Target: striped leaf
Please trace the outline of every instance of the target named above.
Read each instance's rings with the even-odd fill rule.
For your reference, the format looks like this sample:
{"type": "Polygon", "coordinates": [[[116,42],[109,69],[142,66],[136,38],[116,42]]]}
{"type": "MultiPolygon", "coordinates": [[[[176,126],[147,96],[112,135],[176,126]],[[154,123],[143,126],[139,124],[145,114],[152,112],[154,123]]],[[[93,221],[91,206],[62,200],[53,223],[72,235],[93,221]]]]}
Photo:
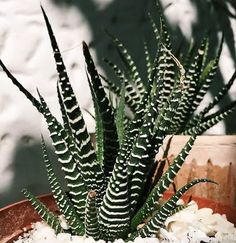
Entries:
{"type": "MultiPolygon", "coordinates": [[[[149,174],[151,169],[154,162],[155,153],[153,153],[154,144],[152,142],[154,134],[155,125],[156,117],[158,116],[157,103],[158,102],[156,90],[156,86],[154,85],[151,90],[149,95],[151,100],[147,102],[147,108],[144,109],[143,116],[142,120],[137,120],[138,116],[135,117],[131,125],[136,126],[135,120],[139,123],[139,126],[136,127],[136,129],[132,128],[132,130],[136,130],[136,135],[137,137],[133,144],[132,150],[131,150],[127,160],[128,164],[128,174],[130,182],[131,210],[132,214],[136,209],[136,207],[140,200],[140,196],[143,192],[143,189],[146,183],[149,174]]],[[[143,105],[146,102],[142,102],[143,105]]]]}
{"type": "Polygon", "coordinates": [[[96,69],[88,48],[85,42],[83,42],[83,51],[85,59],[87,66],[87,70],[89,75],[89,79],[91,82],[93,90],[98,106],[102,122],[103,128],[103,137],[104,147],[103,149],[104,153],[103,158],[104,156],[104,171],[105,177],[109,178],[113,169],[116,158],[118,153],[119,145],[118,136],[115,123],[115,119],[112,107],[109,100],[106,95],[105,91],[102,85],[101,80],[96,69]]]}
{"type": "Polygon", "coordinates": [[[48,210],[44,204],[40,202],[37,198],[28,191],[25,189],[22,190],[22,191],[24,195],[31,203],[34,208],[41,217],[51,228],[55,230],[56,234],[61,233],[65,232],[64,231],[60,224],[58,217],[48,210]]]}
{"type": "Polygon", "coordinates": [[[169,96],[174,85],[174,74],[175,76],[174,67],[174,62],[172,57],[169,53],[173,52],[172,51],[171,45],[170,38],[165,21],[162,15],[159,10],[160,10],[160,7],[157,3],[157,8],[160,16],[159,21],[160,19],[160,31],[158,31],[157,27],[151,16],[149,16],[150,21],[154,31],[154,35],[155,35],[158,42],[158,47],[155,60],[154,60],[151,78],[157,79],[160,94],[159,103],[159,108],[160,108],[162,104],[166,102],[169,96]]]}
{"type": "MultiPolygon", "coordinates": [[[[170,35],[169,34],[167,25],[165,20],[163,14],[159,11],[160,28],[160,32],[161,42],[165,45],[168,50],[169,50],[173,49],[171,48],[171,44],[170,35]]],[[[160,11],[160,7],[156,1],[157,5],[158,11],[159,9],[160,11]]]]}
{"type": "Polygon", "coordinates": [[[236,71],[235,71],[230,79],[221,89],[215,97],[214,95],[214,98],[212,102],[201,112],[202,117],[203,116],[209,112],[213,107],[218,104],[227,93],[231,87],[233,85],[236,78],[236,71]]]}
{"type": "Polygon", "coordinates": [[[171,129],[171,125],[174,118],[176,114],[176,111],[179,105],[183,90],[182,87],[182,81],[181,81],[184,77],[184,75],[181,70],[180,75],[180,79],[175,82],[175,85],[168,99],[165,103],[160,111],[158,116],[156,120],[156,125],[154,138],[154,142],[155,146],[154,151],[157,154],[164,138],[169,132],[170,135],[171,129]]]}
{"type": "Polygon", "coordinates": [[[176,130],[180,129],[184,126],[187,121],[188,117],[191,113],[192,109],[192,105],[199,89],[199,83],[201,72],[203,59],[205,51],[207,40],[208,39],[204,39],[191,65],[186,74],[186,81],[184,85],[187,85],[185,89],[181,98],[181,102],[177,109],[176,114],[173,121],[174,130],[176,130]]]}
{"type": "Polygon", "coordinates": [[[147,76],[147,81],[150,80],[152,71],[152,62],[150,52],[149,52],[147,43],[145,40],[144,45],[144,51],[146,64],[146,68],[147,74],[146,72],[147,76]]]}
{"type": "Polygon", "coordinates": [[[70,193],[72,197],[72,201],[79,212],[82,213],[81,210],[83,203],[85,206],[85,199],[82,199],[81,196],[83,194],[83,190],[80,188],[85,186],[76,183],[76,179],[80,173],[74,162],[71,162],[72,156],[68,149],[67,145],[65,141],[70,139],[61,125],[51,113],[48,109],[46,104],[42,98],[43,104],[42,104],[27,91],[17,80],[9,71],[0,60],[0,64],[7,75],[12,81],[20,90],[31,102],[37,109],[41,113],[42,113],[48,122],[48,126],[52,140],[53,140],[53,144],[56,150],[57,155],[59,156],[59,160],[62,164],[62,168],[67,174],[66,178],[68,182],[68,186],[70,189],[70,193]],[[71,171],[71,168],[74,168],[74,171],[71,171]],[[69,159],[70,163],[67,162],[69,159]]]}
{"type": "Polygon", "coordinates": [[[176,204],[180,197],[193,186],[199,183],[207,182],[210,183],[215,183],[214,181],[207,179],[196,179],[184,186],[175,193],[162,207],[158,210],[147,224],[138,232],[141,237],[148,237],[154,234],[156,234],[159,229],[164,226],[164,223],[169,216],[171,215],[172,211],[176,208],[176,204]]]}
{"type": "Polygon", "coordinates": [[[187,207],[187,205],[176,205],[176,207],[171,211],[170,216],[174,215],[174,214],[178,213],[187,207]]]}
{"type": "MultiPolygon", "coordinates": [[[[117,85],[109,79],[100,74],[99,75],[101,78],[105,83],[104,88],[105,88],[110,92],[112,92],[117,95],[120,94],[120,86],[117,85]]],[[[106,60],[108,59],[104,59],[104,61],[106,60]]]]}
{"type": "MultiPolygon", "coordinates": [[[[199,118],[200,123],[199,126],[199,134],[201,134],[203,133],[216,124],[221,121],[234,111],[236,107],[236,101],[234,101],[232,102],[222,109],[214,113],[203,118],[204,119],[199,118]]],[[[184,135],[188,134],[192,134],[195,128],[193,127],[190,128],[183,132],[184,135]]]]}
{"type": "Polygon", "coordinates": [[[78,151],[80,159],[80,163],[81,173],[89,190],[94,190],[98,192],[102,186],[103,182],[103,173],[99,164],[96,159],[96,155],[91,143],[91,140],[86,128],[86,127],[80,108],[78,104],[74,93],[70,84],[69,80],[64,63],[59,50],[55,37],[48,19],[42,7],[42,10],[45,21],[50,39],[52,47],[54,53],[54,57],[59,77],[59,85],[60,87],[64,105],[66,110],[70,125],[72,129],[73,135],[78,147],[78,151]],[[90,173],[86,172],[90,169],[90,173]]]}
{"type": "MultiPolygon", "coordinates": [[[[191,129],[190,128],[195,126],[199,120],[199,118],[200,116],[205,117],[209,111],[217,105],[223,98],[227,93],[228,91],[234,83],[234,82],[236,78],[236,71],[235,71],[228,82],[224,85],[218,93],[218,94],[214,96],[213,100],[197,115],[195,115],[191,120],[190,118],[185,128],[185,130],[191,129]]],[[[185,134],[185,131],[184,132],[185,134]]]]}
{"type": "Polygon", "coordinates": [[[117,37],[114,37],[111,33],[107,32],[107,33],[112,39],[116,46],[122,60],[126,66],[130,75],[131,79],[138,91],[141,96],[144,93],[145,89],[144,85],[141,79],[141,77],[133,60],[131,56],[128,51],[117,37]]]}
{"type": "MultiPolygon", "coordinates": [[[[222,37],[218,51],[216,57],[208,63],[204,69],[202,71],[200,79],[199,88],[194,100],[192,103],[192,105],[190,115],[196,110],[200,103],[203,99],[212,82],[214,78],[215,77],[219,62],[220,55],[222,50],[224,37],[222,35],[222,37]]],[[[187,125],[188,121],[185,121],[187,128],[187,125]]],[[[188,119],[190,119],[189,116],[188,119]]]]}
{"type": "Polygon", "coordinates": [[[158,92],[160,93],[159,104],[158,103],[159,110],[167,100],[174,85],[173,86],[174,81],[173,76],[174,78],[174,66],[173,61],[171,57],[168,53],[169,50],[163,45],[159,45],[161,46],[159,50],[158,57],[159,55],[158,59],[156,71],[157,71],[156,77],[155,77],[158,83],[158,92]]]}
{"type": "Polygon", "coordinates": [[[144,122],[141,128],[137,139],[134,145],[128,161],[128,173],[131,177],[130,197],[131,205],[131,215],[135,211],[136,207],[139,202],[140,198],[140,194],[142,194],[151,166],[154,162],[155,154],[152,153],[154,145],[151,142],[153,136],[155,123],[155,119],[157,115],[157,100],[155,95],[150,105],[150,108],[145,117],[144,122]]]}
{"type": "Polygon", "coordinates": [[[137,226],[139,224],[154,210],[156,206],[156,202],[161,198],[163,194],[168,188],[173,181],[185,160],[188,154],[191,149],[196,137],[196,135],[190,138],[190,139],[186,144],[180,153],[175,159],[173,163],[168,169],[162,176],[149,195],[144,205],[136,214],[132,220],[131,225],[134,230],[137,226]]]}
{"type": "Polygon", "coordinates": [[[46,104],[42,96],[39,94],[40,99],[42,106],[43,111],[42,111],[45,118],[47,122],[50,133],[51,138],[53,142],[52,143],[55,149],[55,153],[56,153],[58,157],[58,161],[61,163],[62,169],[65,173],[65,178],[67,181],[67,185],[69,189],[69,192],[72,198],[72,201],[78,212],[83,219],[84,212],[85,202],[87,191],[86,183],[84,183],[85,179],[81,172],[81,169],[78,167],[76,162],[71,151],[68,147],[66,141],[65,143],[66,137],[65,131],[61,125],[51,113],[46,104]]]}
{"type": "Polygon", "coordinates": [[[96,192],[94,191],[90,191],[88,194],[86,204],[85,218],[85,222],[86,236],[94,237],[92,238],[95,240],[99,240],[100,236],[100,232],[99,227],[98,217],[96,203],[96,192]]]}
{"type": "Polygon", "coordinates": [[[160,32],[157,26],[157,25],[154,20],[150,12],[148,12],[148,18],[153,31],[154,36],[156,40],[157,45],[160,41],[161,37],[160,32]]]}
{"type": "Polygon", "coordinates": [[[79,106],[76,99],[75,95],[71,86],[69,80],[63,60],[58,46],[52,29],[47,16],[43,8],[41,7],[47,28],[51,43],[52,48],[54,53],[54,57],[59,78],[59,85],[61,89],[61,93],[69,121],[75,138],[79,149],[81,150],[81,154],[87,154],[87,160],[95,160],[95,154],[91,143],[89,134],[88,134],[84,120],[79,106]]]}
{"type": "MultiPolygon", "coordinates": [[[[64,105],[75,140],[79,149],[78,151],[80,154],[81,163],[83,163],[82,169],[88,165],[88,163],[94,165],[94,170],[98,170],[98,165],[96,161],[96,155],[94,150],[92,146],[90,137],[87,131],[85,123],[79,106],[72,88],[70,84],[69,80],[63,60],[58,46],[53,32],[47,16],[45,12],[41,6],[47,28],[51,43],[54,54],[54,57],[59,78],[59,85],[60,87],[64,105]]],[[[92,188],[88,185],[92,190],[97,188],[92,188]]]]}
{"type": "Polygon", "coordinates": [[[100,224],[100,228],[103,235],[103,240],[113,240],[119,238],[126,238],[129,230],[130,219],[130,215],[129,211],[130,209],[129,196],[127,176],[127,166],[124,162],[122,155],[122,149],[116,161],[115,166],[102,203],[99,214],[100,224]]]}
{"type": "MultiPolygon", "coordinates": [[[[1,61],[0,60],[0,64],[7,75],[12,81],[20,90],[32,103],[37,109],[40,112],[45,116],[46,120],[48,120],[48,125],[51,137],[53,141],[53,144],[57,152],[58,156],[60,156],[59,160],[62,164],[63,165],[62,169],[66,172],[66,171],[70,171],[70,168],[74,166],[72,165],[68,166],[68,163],[64,163],[64,159],[66,162],[68,159],[72,159],[72,156],[68,151],[67,145],[65,144],[65,140],[67,140],[68,136],[61,125],[56,119],[54,116],[52,116],[47,107],[44,101],[43,104],[42,104],[27,91],[17,80],[9,71],[1,61]],[[60,151],[65,151],[65,154],[64,154],[60,151]],[[44,110],[47,109],[48,113],[44,110]]],[[[77,209],[77,210],[81,210],[81,193],[84,191],[81,191],[81,185],[77,185],[74,183],[76,183],[75,179],[79,174],[79,170],[78,172],[76,167],[75,171],[68,175],[68,186],[71,190],[72,199],[74,204],[77,209]],[[76,186],[78,187],[76,190],[76,186]]],[[[84,203],[85,205],[85,200],[84,203]]]]}
{"type": "Polygon", "coordinates": [[[84,235],[85,232],[83,224],[80,219],[72,203],[65,193],[63,191],[62,187],[58,181],[48,156],[43,138],[42,139],[42,144],[43,156],[47,171],[47,175],[52,192],[58,207],[65,218],[70,227],[72,233],[78,235],[84,235]]]}
{"type": "MultiPolygon", "coordinates": [[[[125,74],[119,69],[117,65],[113,64],[112,62],[107,59],[104,59],[105,62],[111,67],[119,81],[120,81],[121,86],[123,83],[125,86],[125,99],[126,103],[133,112],[136,112],[138,108],[138,104],[140,103],[141,97],[136,91],[132,84],[129,81],[125,74]]],[[[115,93],[118,97],[121,92],[120,86],[116,88],[116,93],[115,93]]],[[[108,82],[109,86],[111,85],[108,82]]],[[[112,90],[114,90],[113,88],[112,90]]]]}
{"type": "Polygon", "coordinates": [[[69,121],[65,108],[65,105],[64,105],[62,96],[60,90],[58,82],[57,85],[57,94],[60,107],[61,113],[62,115],[63,125],[67,133],[72,137],[73,135],[71,127],[69,121]]]}
{"type": "Polygon", "coordinates": [[[76,145],[75,139],[74,139],[72,131],[68,118],[63,101],[59,88],[58,84],[57,86],[57,90],[58,98],[62,115],[63,123],[65,132],[61,133],[66,135],[63,137],[74,159],[77,165],[78,164],[80,163],[80,159],[77,146],[76,145]]]}
{"type": "Polygon", "coordinates": [[[157,47],[154,59],[151,65],[150,75],[148,77],[148,82],[150,82],[150,80],[153,84],[154,80],[157,82],[158,70],[160,58],[161,57],[159,48],[161,43],[160,42],[160,34],[156,24],[153,19],[149,12],[148,18],[149,16],[149,20],[153,29],[153,31],[157,44],[156,42],[157,47]]]}
{"type": "MultiPolygon", "coordinates": [[[[149,99],[149,92],[145,91],[145,93],[143,97],[142,98],[142,102],[140,102],[138,111],[135,114],[135,116],[133,120],[128,124],[124,139],[123,145],[120,149],[121,151],[119,155],[120,156],[123,158],[121,159],[128,162],[128,160],[132,151],[134,144],[135,144],[140,131],[140,126],[141,128],[144,122],[144,119],[148,105],[149,99]]],[[[129,174],[129,169],[128,172],[129,174]]]]}

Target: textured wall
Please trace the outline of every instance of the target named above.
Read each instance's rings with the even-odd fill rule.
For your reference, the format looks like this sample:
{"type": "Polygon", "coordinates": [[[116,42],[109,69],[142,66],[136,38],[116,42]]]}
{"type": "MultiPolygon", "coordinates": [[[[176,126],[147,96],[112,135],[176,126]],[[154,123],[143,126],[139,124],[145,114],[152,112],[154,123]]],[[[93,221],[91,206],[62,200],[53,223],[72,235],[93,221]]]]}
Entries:
{"type": "MultiPolygon", "coordinates": [[[[147,20],[143,17],[149,1],[143,0],[116,1],[106,0],[69,0],[43,0],[42,3],[48,15],[54,30],[67,67],[74,88],[78,94],[79,101],[83,108],[91,111],[91,102],[84,70],[84,64],[81,52],[81,41],[84,40],[94,47],[93,54],[100,61],[105,55],[116,59],[115,51],[109,40],[104,34],[103,28],[106,27],[122,38],[133,53],[136,60],[141,64],[142,54],[141,46],[143,38],[140,33],[145,30],[147,20]]],[[[10,202],[15,201],[22,197],[20,190],[25,187],[37,194],[48,191],[46,177],[42,161],[40,145],[40,133],[47,135],[47,131],[43,119],[27,100],[7,78],[0,69],[0,79],[1,83],[0,96],[0,207],[10,202]]],[[[56,74],[50,45],[40,8],[40,1],[24,0],[19,1],[11,0],[1,0],[0,5],[0,57],[15,76],[32,94],[36,95],[37,86],[49,104],[54,114],[59,117],[59,110],[56,95],[56,74]]],[[[170,1],[162,0],[163,5],[167,7],[165,12],[173,26],[178,24],[188,40],[191,35],[191,27],[197,20],[196,8],[188,0],[170,1]],[[170,2],[174,3],[169,6],[170,2]]],[[[228,79],[232,72],[233,66],[227,47],[224,47],[221,63],[224,78],[228,79]]],[[[85,112],[85,118],[89,131],[94,131],[93,119],[85,112]]],[[[211,129],[211,133],[224,133],[225,129],[223,123],[211,129]]],[[[230,97],[236,97],[236,87],[230,97]]],[[[50,141],[46,136],[48,145],[50,141]]]]}
{"type": "MultiPolygon", "coordinates": [[[[11,82],[1,70],[0,75],[1,84],[0,95],[0,156],[1,160],[0,167],[0,205],[5,202],[21,197],[20,190],[26,186],[33,191],[40,193],[47,191],[47,183],[42,162],[42,158],[39,144],[40,142],[40,133],[47,133],[46,127],[42,117],[25,97],[19,91],[11,82]]],[[[10,70],[17,78],[33,95],[37,95],[36,88],[37,86],[49,104],[54,114],[59,115],[59,109],[57,104],[56,91],[56,74],[52,52],[40,7],[39,1],[22,0],[24,1],[7,0],[9,1],[0,1],[0,52],[1,58],[10,70]]],[[[68,68],[69,74],[74,87],[77,91],[80,103],[84,109],[91,110],[91,106],[90,95],[84,71],[84,64],[81,52],[81,44],[82,40],[90,41],[91,35],[87,21],[81,13],[73,7],[64,9],[56,6],[49,1],[42,2],[49,15],[53,26],[58,37],[62,53],[68,68]]],[[[87,122],[89,130],[93,132],[92,118],[85,112],[85,118],[87,122]]]]}

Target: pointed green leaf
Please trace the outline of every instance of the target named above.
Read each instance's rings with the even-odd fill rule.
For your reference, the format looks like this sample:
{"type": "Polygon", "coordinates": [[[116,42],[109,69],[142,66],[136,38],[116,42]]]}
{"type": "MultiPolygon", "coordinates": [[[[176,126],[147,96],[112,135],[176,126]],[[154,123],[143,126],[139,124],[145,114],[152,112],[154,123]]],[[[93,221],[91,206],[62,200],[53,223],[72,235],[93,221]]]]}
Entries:
{"type": "Polygon", "coordinates": [[[85,218],[85,222],[86,236],[94,237],[92,238],[95,240],[99,240],[100,238],[100,232],[98,218],[98,214],[96,206],[96,192],[94,191],[90,191],[88,194],[86,204],[85,218]]]}
{"type": "MultiPolygon", "coordinates": [[[[125,84],[125,101],[126,103],[133,112],[136,112],[138,108],[138,104],[139,104],[141,100],[141,96],[137,93],[131,82],[129,82],[129,81],[125,74],[119,69],[117,65],[113,64],[110,60],[106,59],[103,60],[111,67],[119,81],[120,81],[121,85],[125,84]]],[[[119,87],[117,87],[117,91],[116,95],[119,96],[121,92],[121,88],[119,87]]]]}
{"type": "Polygon", "coordinates": [[[144,93],[145,89],[144,85],[141,79],[141,77],[133,60],[131,56],[128,51],[117,37],[115,37],[110,33],[107,30],[107,33],[111,38],[115,44],[117,48],[122,60],[125,64],[131,77],[132,82],[134,83],[140,95],[141,95],[144,93]]]}
{"type": "MultiPolygon", "coordinates": [[[[94,165],[94,169],[93,173],[96,173],[99,169],[98,170],[99,165],[96,161],[96,155],[92,145],[91,140],[86,127],[81,111],[72,88],[70,84],[69,80],[63,60],[58,46],[52,29],[47,16],[45,12],[42,7],[41,7],[47,28],[51,43],[52,48],[54,53],[54,57],[59,78],[59,85],[61,89],[61,92],[65,109],[67,114],[71,129],[78,148],[78,152],[80,157],[80,162],[82,170],[85,174],[86,167],[91,164],[94,165]]],[[[95,189],[93,184],[92,188],[88,181],[90,189],[95,189]]],[[[93,175],[89,176],[94,178],[93,175]]]]}
{"type": "Polygon", "coordinates": [[[132,225],[132,229],[136,229],[137,225],[141,223],[149,214],[151,212],[155,209],[156,203],[161,197],[166,190],[167,190],[169,186],[173,181],[185,160],[188,154],[191,149],[194,142],[196,138],[196,135],[191,137],[179,154],[175,159],[173,163],[168,169],[162,176],[149,195],[144,205],[143,206],[137,213],[132,220],[131,225],[132,225]]]}
{"type": "Polygon", "coordinates": [[[51,228],[55,230],[56,234],[64,232],[64,231],[60,224],[58,217],[48,210],[44,204],[43,204],[34,196],[28,191],[25,189],[22,190],[22,191],[25,196],[31,203],[34,208],[41,217],[51,228]]]}
{"type": "Polygon", "coordinates": [[[119,146],[118,137],[115,122],[114,114],[110,103],[108,98],[102,85],[101,80],[96,69],[88,48],[85,42],[83,42],[83,51],[85,58],[86,63],[89,76],[92,86],[97,102],[102,119],[103,129],[104,137],[103,135],[104,147],[104,173],[107,178],[109,178],[113,169],[116,157],[117,157],[119,146]]]}
{"type": "Polygon", "coordinates": [[[180,189],[161,207],[147,224],[141,229],[139,233],[141,237],[148,237],[152,235],[157,233],[158,230],[162,227],[163,227],[164,223],[169,216],[170,216],[172,211],[176,208],[176,204],[177,202],[183,194],[193,186],[199,183],[207,182],[216,184],[215,182],[209,179],[195,179],[180,189]]]}
{"type": "Polygon", "coordinates": [[[60,211],[64,216],[73,234],[80,235],[84,235],[85,232],[83,224],[80,219],[72,203],[63,190],[62,187],[58,181],[56,176],[55,174],[47,153],[45,143],[42,136],[42,144],[43,156],[47,171],[47,175],[53,195],[56,201],[57,205],[60,210],[60,211]]]}

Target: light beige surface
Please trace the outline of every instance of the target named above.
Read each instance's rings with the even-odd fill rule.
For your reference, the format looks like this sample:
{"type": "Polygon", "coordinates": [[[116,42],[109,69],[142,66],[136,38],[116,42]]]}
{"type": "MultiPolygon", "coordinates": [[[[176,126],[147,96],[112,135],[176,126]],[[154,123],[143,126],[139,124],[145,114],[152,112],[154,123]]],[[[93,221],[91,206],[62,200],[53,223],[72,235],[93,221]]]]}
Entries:
{"type": "MultiPolygon", "coordinates": [[[[175,181],[176,188],[179,188],[193,179],[198,178],[208,178],[213,180],[219,184],[217,185],[206,183],[199,184],[193,187],[190,191],[193,195],[213,199],[236,207],[236,136],[198,136],[195,143],[186,160],[183,166],[179,172],[175,181]]],[[[174,136],[168,155],[169,162],[172,162],[175,156],[179,153],[181,149],[188,140],[190,136],[174,136]]],[[[162,158],[163,151],[165,148],[165,143],[157,156],[158,159],[162,158]]],[[[166,138],[166,142],[170,138],[166,138]]]]}
{"type": "MultiPolygon", "coordinates": [[[[231,161],[236,164],[236,135],[217,135],[219,136],[213,135],[201,135],[203,136],[198,136],[188,156],[187,161],[197,160],[199,165],[205,165],[210,158],[212,163],[221,167],[228,165],[231,161]]],[[[190,137],[191,136],[175,136],[172,140],[170,149],[169,154],[174,154],[174,155],[178,154],[181,150],[190,137]]],[[[163,151],[170,136],[165,139],[164,145],[160,151],[163,151]]]]}

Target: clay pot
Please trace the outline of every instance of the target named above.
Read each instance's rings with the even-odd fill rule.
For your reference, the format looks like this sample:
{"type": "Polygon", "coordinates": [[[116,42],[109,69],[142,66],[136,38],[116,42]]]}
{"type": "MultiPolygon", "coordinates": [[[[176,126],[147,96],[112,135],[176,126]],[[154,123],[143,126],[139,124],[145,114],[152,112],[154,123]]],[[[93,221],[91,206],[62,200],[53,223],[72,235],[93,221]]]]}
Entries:
{"type": "MultiPolygon", "coordinates": [[[[39,216],[31,205],[29,201],[25,200],[19,202],[0,209],[0,243],[11,243],[26,231],[30,229],[32,222],[36,222],[41,220],[39,216]]],[[[224,205],[220,203],[207,199],[192,196],[192,199],[195,200],[200,208],[207,207],[212,208],[215,213],[225,214],[227,215],[227,219],[236,225],[236,208],[232,208],[231,206],[224,205]]],[[[52,211],[58,213],[58,209],[53,198],[51,194],[46,194],[48,195],[44,195],[37,197],[52,211]]],[[[174,193],[170,192],[166,192],[164,196],[165,200],[169,198],[174,193]]],[[[190,197],[189,195],[185,195],[181,198],[186,202],[188,202],[190,197]]]]}
{"type": "MultiPolygon", "coordinates": [[[[24,200],[10,205],[0,209],[0,242],[3,243],[10,243],[12,242],[25,232],[31,228],[31,223],[34,222],[40,221],[41,219],[28,200],[24,200]]],[[[42,203],[44,203],[51,211],[55,212],[59,212],[54,200],[51,194],[47,194],[38,197],[42,203]]]]}

